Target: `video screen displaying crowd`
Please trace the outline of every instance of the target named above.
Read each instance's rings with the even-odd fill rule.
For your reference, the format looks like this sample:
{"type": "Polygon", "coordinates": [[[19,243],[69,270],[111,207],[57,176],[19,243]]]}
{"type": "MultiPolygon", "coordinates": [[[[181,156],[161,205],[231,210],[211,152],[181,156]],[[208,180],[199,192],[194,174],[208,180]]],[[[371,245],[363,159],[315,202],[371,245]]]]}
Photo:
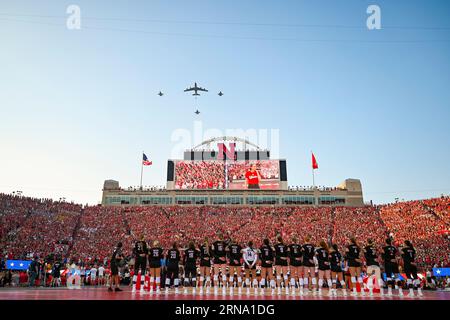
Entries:
{"type": "Polygon", "coordinates": [[[175,189],[223,189],[225,186],[225,173],[223,161],[177,161],[175,167],[175,189]]]}
{"type": "Polygon", "coordinates": [[[281,235],[287,244],[296,237],[301,244],[307,234],[311,236],[310,242],[318,247],[321,240],[335,244],[342,250],[350,237],[355,237],[362,247],[371,238],[379,251],[384,244],[387,237],[392,237],[396,246],[400,245],[406,240],[411,240],[416,250],[416,263],[423,273],[433,267],[450,267],[450,244],[449,231],[450,198],[446,197],[417,201],[402,202],[380,206],[369,206],[358,208],[341,207],[261,206],[166,206],[114,207],[86,206],[63,202],[0,194],[0,259],[46,259],[53,254],[66,262],[76,261],[85,268],[91,269],[94,265],[108,268],[113,248],[119,241],[123,243],[123,255],[128,259],[132,259],[132,249],[137,238],[142,235],[150,244],[157,240],[162,248],[170,249],[174,241],[186,248],[191,240],[198,248],[207,236],[213,242],[220,232],[243,246],[251,239],[256,247],[261,247],[263,238],[268,238],[275,242],[276,235],[281,235]]]}

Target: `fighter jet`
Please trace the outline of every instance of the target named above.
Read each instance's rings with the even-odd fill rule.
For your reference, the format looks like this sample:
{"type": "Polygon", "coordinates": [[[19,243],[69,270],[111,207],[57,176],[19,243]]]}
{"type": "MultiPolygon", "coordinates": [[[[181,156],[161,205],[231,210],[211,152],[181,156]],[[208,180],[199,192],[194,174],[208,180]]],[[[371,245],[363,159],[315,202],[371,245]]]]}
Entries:
{"type": "Polygon", "coordinates": [[[200,87],[198,87],[196,81],[194,84],[194,87],[191,87],[184,90],[184,92],[194,91],[193,96],[199,96],[201,95],[197,92],[199,91],[208,92],[208,90],[204,88],[200,87]]]}
{"type": "Polygon", "coordinates": [[[160,90],[158,94],[159,96],[163,96],[164,95],[160,90]]]}
{"type": "Polygon", "coordinates": [[[218,94],[219,96],[223,96],[224,94],[220,91],[218,94]]]}
{"type": "Polygon", "coordinates": [[[198,111],[197,109],[194,113],[197,115],[201,114],[200,113],[199,109],[198,111]]]}

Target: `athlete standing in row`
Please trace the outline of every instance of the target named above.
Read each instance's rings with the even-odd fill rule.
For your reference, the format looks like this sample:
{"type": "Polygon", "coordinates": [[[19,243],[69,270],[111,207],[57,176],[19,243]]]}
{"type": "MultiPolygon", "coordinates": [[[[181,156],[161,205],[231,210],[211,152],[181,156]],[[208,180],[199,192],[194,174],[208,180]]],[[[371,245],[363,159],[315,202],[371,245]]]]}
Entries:
{"type": "Polygon", "coordinates": [[[297,243],[297,238],[294,236],[292,239],[292,243],[288,247],[289,257],[290,279],[291,291],[292,295],[295,295],[295,286],[297,282],[300,290],[300,295],[304,294],[303,293],[303,289],[302,266],[302,249],[301,245],[297,243]]]}
{"type": "Polygon", "coordinates": [[[274,246],[275,252],[275,267],[277,286],[279,296],[281,293],[281,289],[282,283],[285,288],[287,296],[289,294],[288,281],[288,249],[286,245],[285,245],[281,236],[278,236],[277,239],[278,243],[274,246]],[[283,275],[283,279],[282,276],[280,276],[283,275]]]}
{"type": "Polygon", "coordinates": [[[245,275],[245,282],[247,290],[247,296],[250,292],[250,275],[251,277],[255,295],[258,293],[258,281],[256,275],[256,267],[258,256],[257,250],[253,248],[253,242],[249,241],[246,248],[242,249],[244,263],[245,275]]]}
{"type": "Polygon", "coordinates": [[[272,247],[271,247],[269,239],[263,239],[263,244],[260,249],[261,271],[261,279],[260,283],[261,289],[261,294],[264,295],[264,289],[266,285],[272,289],[272,296],[274,293],[276,284],[273,278],[273,274],[274,252],[272,247]]]}
{"type": "Polygon", "coordinates": [[[414,248],[412,244],[409,240],[405,240],[403,249],[401,249],[403,261],[403,266],[407,279],[407,283],[409,290],[408,297],[414,297],[414,289],[417,289],[417,296],[423,296],[420,286],[420,281],[418,277],[417,271],[417,267],[415,263],[416,250],[414,248]]]}
{"type": "Polygon", "coordinates": [[[113,290],[113,286],[116,286],[115,287],[114,291],[118,292],[123,290],[119,288],[120,281],[119,280],[119,266],[123,258],[122,249],[122,242],[119,242],[115,248],[114,249],[111,259],[110,263],[111,271],[111,277],[109,285],[108,291],[112,292],[113,290]]]}
{"type": "Polygon", "coordinates": [[[213,265],[214,263],[214,293],[217,294],[218,287],[221,285],[223,286],[223,290],[225,290],[226,280],[227,280],[225,267],[226,263],[226,246],[222,234],[219,234],[219,239],[213,243],[211,248],[214,258],[213,265]],[[219,276],[220,272],[222,273],[221,282],[219,280],[219,276]]]}
{"type": "Polygon", "coordinates": [[[148,250],[144,235],[141,235],[139,241],[136,241],[135,245],[133,249],[133,254],[135,261],[134,269],[134,273],[132,281],[133,286],[132,287],[132,292],[135,293],[136,291],[136,284],[139,271],[140,271],[140,293],[145,295],[144,284],[146,271],[147,259],[148,250]]]}
{"type": "Polygon", "coordinates": [[[178,285],[179,287],[179,273],[180,253],[178,249],[178,246],[176,242],[174,242],[171,249],[167,251],[166,259],[167,269],[165,285],[165,290],[168,294],[168,289],[172,282],[175,288],[175,294],[179,293],[178,285]]]}
{"type": "Polygon", "coordinates": [[[309,284],[308,279],[311,279],[312,288],[315,288],[316,285],[315,268],[314,258],[315,254],[315,246],[310,243],[311,239],[309,235],[305,237],[305,243],[302,247],[303,261],[303,285],[306,293],[309,292],[309,284]]]}
{"type": "Polygon", "coordinates": [[[156,283],[156,293],[159,294],[160,292],[161,269],[161,260],[163,257],[163,249],[159,246],[159,241],[155,240],[153,243],[153,247],[149,249],[149,256],[150,278],[150,293],[153,293],[153,288],[155,281],[156,283]]]}
{"type": "Polygon", "coordinates": [[[387,280],[388,290],[387,296],[392,296],[392,289],[397,283],[398,287],[398,292],[399,296],[403,296],[403,289],[402,291],[399,275],[399,271],[397,259],[397,255],[398,251],[396,247],[392,245],[392,239],[387,237],[386,241],[386,245],[383,249],[384,266],[387,280]]]}
{"type": "Polygon", "coordinates": [[[197,265],[197,260],[199,253],[195,246],[194,242],[190,240],[188,248],[184,250],[184,256],[183,260],[184,270],[184,292],[187,293],[187,287],[190,285],[192,288],[192,293],[195,294],[196,285],[197,265]]]}
{"type": "Polygon", "coordinates": [[[361,295],[364,296],[365,294],[363,286],[363,281],[361,275],[361,263],[360,254],[361,250],[357,243],[356,238],[350,238],[349,243],[346,249],[346,258],[349,271],[351,278],[352,288],[353,290],[352,295],[357,295],[357,289],[356,285],[357,281],[359,282],[361,291],[361,295]]]}
{"type": "Polygon", "coordinates": [[[203,245],[200,248],[200,284],[199,282],[200,290],[199,294],[203,294],[203,286],[206,279],[205,287],[206,285],[206,293],[209,294],[209,292],[211,285],[211,276],[210,278],[211,270],[211,252],[209,244],[208,238],[205,238],[203,245]]]}
{"type": "Polygon", "coordinates": [[[341,253],[339,251],[337,244],[333,244],[332,247],[330,254],[330,265],[332,282],[333,290],[332,290],[334,295],[337,296],[337,282],[338,280],[341,286],[343,295],[345,296],[347,295],[347,291],[346,286],[344,279],[344,274],[342,269],[342,265],[343,261],[341,253]]]}
{"type": "Polygon", "coordinates": [[[242,247],[238,244],[237,244],[235,240],[230,238],[230,242],[226,249],[228,256],[229,283],[229,287],[230,295],[234,295],[234,275],[236,274],[238,283],[239,293],[241,293],[242,283],[242,279],[241,275],[242,271],[242,262],[241,264],[242,256],[242,247]]]}
{"type": "Polygon", "coordinates": [[[324,281],[326,280],[328,287],[330,297],[332,294],[332,285],[330,267],[328,246],[323,239],[320,243],[320,247],[316,251],[316,255],[318,263],[318,279],[319,277],[318,283],[318,287],[317,291],[320,296],[322,293],[322,289],[324,281]]]}

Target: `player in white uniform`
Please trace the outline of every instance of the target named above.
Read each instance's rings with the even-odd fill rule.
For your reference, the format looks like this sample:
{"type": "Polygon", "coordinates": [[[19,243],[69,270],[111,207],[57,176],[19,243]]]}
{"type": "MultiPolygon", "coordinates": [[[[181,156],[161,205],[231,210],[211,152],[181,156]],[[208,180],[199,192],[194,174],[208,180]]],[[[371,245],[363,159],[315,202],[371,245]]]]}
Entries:
{"type": "Polygon", "coordinates": [[[250,292],[250,274],[252,279],[252,285],[254,289],[256,296],[258,292],[258,281],[256,277],[256,265],[258,257],[257,249],[253,248],[253,242],[249,241],[246,248],[242,249],[243,254],[245,273],[245,280],[247,291],[248,296],[250,292]]]}
{"type": "Polygon", "coordinates": [[[96,285],[97,271],[96,265],[93,266],[95,267],[92,267],[90,271],[90,275],[91,285],[95,286],[96,285]]]}
{"type": "Polygon", "coordinates": [[[105,283],[105,269],[103,265],[100,265],[99,269],[98,267],[98,273],[99,285],[104,285],[105,283]]]}

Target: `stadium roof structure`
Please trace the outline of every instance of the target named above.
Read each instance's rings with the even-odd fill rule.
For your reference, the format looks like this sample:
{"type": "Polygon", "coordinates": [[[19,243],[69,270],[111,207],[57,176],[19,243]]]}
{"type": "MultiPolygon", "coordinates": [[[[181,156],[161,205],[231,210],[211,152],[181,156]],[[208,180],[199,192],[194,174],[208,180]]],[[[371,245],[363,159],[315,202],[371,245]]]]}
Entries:
{"type": "Polygon", "coordinates": [[[255,150],[261,151],[262,149],[257,145],[245,139],[237,137],[231,136],[224,136],[220,137],[217,137],[206,140],[194,147],[193,147],[192,151],[198,149],[203,146],[207,146],[209,148],[211,143],[221,141],[225,141],[240,142],[244,144],[246,146],[248,145],[253,147],[257,149],[255,150]]]}

